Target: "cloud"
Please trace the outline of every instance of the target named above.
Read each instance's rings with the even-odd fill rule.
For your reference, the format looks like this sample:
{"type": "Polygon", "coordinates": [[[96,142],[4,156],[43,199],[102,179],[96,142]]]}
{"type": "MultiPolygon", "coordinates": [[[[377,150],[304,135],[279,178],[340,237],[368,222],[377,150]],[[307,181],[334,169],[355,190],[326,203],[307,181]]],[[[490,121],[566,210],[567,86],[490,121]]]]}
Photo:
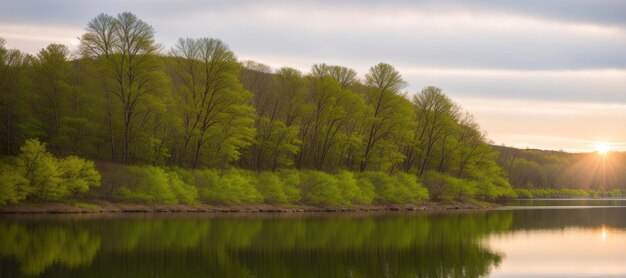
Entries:
{"type": "Polygon", "coordinates": [[[626,125],[622,124],[626,116],[626,104],[606,103],[590,103],[547,101],[539,101],[512,99],[476,98],[454,98],[467,111],[471,112],[483,128],[488,132],[488,138],[492,140],[497,144],[505,144],[510,146],[575,151],[590,151],[597,142],[610,142],[615,144],[615,148],[626,151],[626,125]]]}
{"type": "Polygon", "coordinates": [[[51,42],[63,43],[75,48],[87,22],[100,13],[116,14],[123,11],[131,11],[155,27],[158,42],[170,48],[179,37],[211,37],[221,39],[231,46],[240,59],[252,59],[275,67],[290,66],[307,72],[312,64],[323,62],[353,67],[362,77],[372,65],[381,62],[393,63],[411,85],[407,88],[412,94],[429,85],[436,85],[474,114],[493,140],[512,145],[576,150],[588,148],[584,142],[597,141],[625,142],[626,92],[626,2],[609,0],[563,0],[541,1],[485,0],[424,0],[420,1],[404,0],[287,1],[281,0],[258,1],[142,0],[83,1],[79,0],[35,0],[31,1],[5,1],[0,12],[0,36],[6,38],[8,45],[33,54],[51,42]]]}
{"type": "Polygon", "coordinates": [[[416,89],[429,85],[437,85],[453,97],[468,97],[509,98],[533,100],[575,102],[610,102],[626,104],[626,95],[623,91],[626,87],[626,70],[618,69],[561,70],[517,70],[497,69],[487,70],[483,69],[431,68],[398,67],[406,78],[416,89]]]}
{"type": "Polygon", "coordinates": [[[15,48],[28,53],[36,53],[50,43],[59,43],[64,44],[71,48],[77,48],[79,44],[78,36],[83,32],[82,29],[74,26],[65,26],[61,25],[51,26],[46,26],[23,24],[10,24],[0,23],[0,36],[7,40],[7,46],[11,48],[15,48]]]}

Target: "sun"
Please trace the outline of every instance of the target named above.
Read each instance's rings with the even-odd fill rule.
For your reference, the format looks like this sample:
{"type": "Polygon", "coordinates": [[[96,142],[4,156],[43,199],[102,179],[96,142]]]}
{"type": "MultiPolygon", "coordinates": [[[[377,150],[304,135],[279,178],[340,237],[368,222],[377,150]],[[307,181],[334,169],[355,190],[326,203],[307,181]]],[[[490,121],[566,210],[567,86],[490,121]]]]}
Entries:
{"type": "Polygon", "coordinates": [[[602,155],[606,155],[611,149],[609,145],[605,143],[597,143],[595,146],[595,151],[602,155]]]}

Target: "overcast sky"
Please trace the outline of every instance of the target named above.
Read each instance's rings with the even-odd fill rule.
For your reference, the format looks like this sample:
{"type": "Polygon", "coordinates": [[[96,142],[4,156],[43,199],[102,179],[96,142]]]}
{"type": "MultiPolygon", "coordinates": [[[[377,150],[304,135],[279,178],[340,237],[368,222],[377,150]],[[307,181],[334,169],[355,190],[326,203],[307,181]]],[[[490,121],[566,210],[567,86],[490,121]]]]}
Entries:
{"type": "Polygon", "coordinates": [[[362,77],[371,65],[381,62],[393,63],[410,85],[406,90],[412,94],[429,85],[437,86],[475,116],[493,143],[519,147],[577,151],[590,151],[598,141],[611,142],[616,149],[626,150],[626,1],[610,0],[575,0],[509,1],[498,0],[432,1],[232,1],[209,1],[195,0],[161,1],[136,0],[96,1],[74,0],[25,1],[0,0],[0,36],[5,38],[9,47],[33,53],[53,42],[63,43],[75,49],[88,21],[100,13],[116,14],[125,11],[133,12],[155,28],[157,40],[169,49],[179,37],[216,37],[228,43],[241,60],[254,60],[274,67],[291,66],[307,72],[312,64],[322,62],[353,67],[362,77]]]}

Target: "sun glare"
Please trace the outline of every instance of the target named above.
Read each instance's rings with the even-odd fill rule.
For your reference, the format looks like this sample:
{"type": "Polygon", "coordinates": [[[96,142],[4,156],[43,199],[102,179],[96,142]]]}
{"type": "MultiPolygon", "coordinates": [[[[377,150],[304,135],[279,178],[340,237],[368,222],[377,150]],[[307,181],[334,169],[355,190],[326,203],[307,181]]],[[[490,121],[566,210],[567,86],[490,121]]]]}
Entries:
{"type": "Polygon", "coordinates": [[[610,146],[608,144],[604,143],[599,143],[595,145],[595,151],[602,155],[606,155],[610,150],[610,146]]]}

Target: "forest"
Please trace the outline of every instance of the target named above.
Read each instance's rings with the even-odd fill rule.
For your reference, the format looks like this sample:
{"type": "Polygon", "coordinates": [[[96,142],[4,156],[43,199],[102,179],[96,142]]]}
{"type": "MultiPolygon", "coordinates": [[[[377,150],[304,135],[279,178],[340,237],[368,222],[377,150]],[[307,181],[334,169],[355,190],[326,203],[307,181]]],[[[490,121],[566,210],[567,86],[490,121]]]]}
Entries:
{"type": "Polygon", "coordinates": [[[491,200],[519,195],[533,197],[531,190],[552,190],[538,195],[572,194],[571,188],[585,189],[574,194],[588,194],[593,187],[600,194],[624,185],[625,176],[580,183],[582,173],[562,174],[579,162],[583,154],[557,154],[492,146],[474,118],[446,95],[440,88],[429,86],[418,92],[406,92],[407,83],[392,65],[384,63],[375,64],[361,78],[355,70],[338,65],[314,64],[307,73],[288,67],[276,69],[254,61],[240,61],[226,43],[214,38],[182,38],[170,49],[155,42],[155,29],[132,13],[125,12],[116,15],[100,14],[87,23],[77,51],[71,51],[66,45],[50,44],[34,56],[7,47],[5,39],[0,40],[0,151],[3,156],[0,166],[0,203],[35,202],[87,198],[154,203],[252,203],[329,205],[420,203],[425,200],[443,201],[476,199],[491,200]]]}

